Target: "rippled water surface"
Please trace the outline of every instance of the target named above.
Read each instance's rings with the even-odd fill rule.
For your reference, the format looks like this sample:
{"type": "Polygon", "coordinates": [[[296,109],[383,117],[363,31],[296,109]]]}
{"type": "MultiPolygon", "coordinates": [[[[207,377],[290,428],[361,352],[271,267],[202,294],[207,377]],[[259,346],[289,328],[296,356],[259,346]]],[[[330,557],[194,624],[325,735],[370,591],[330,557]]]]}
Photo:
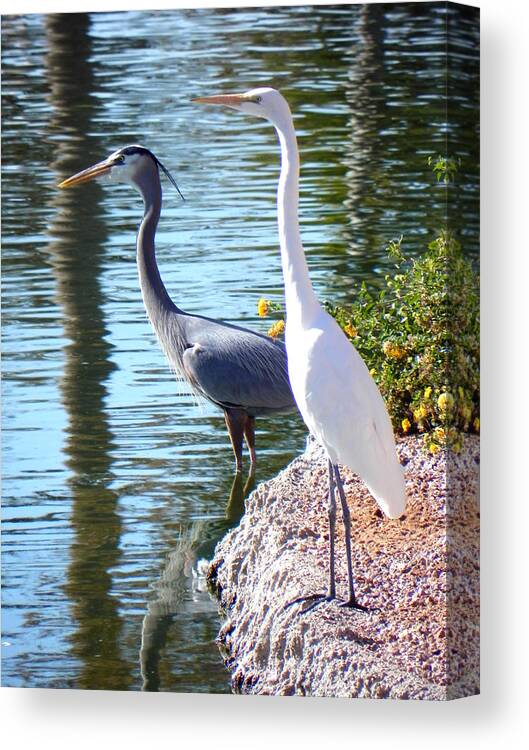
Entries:
{"type": "MultiPolygon", "coordinates": [[[[159,264],[168,289],[180,307],[266,331],[269,323],[256,317],[256,301],[262,294],[280,301],[282,285],[275,220],[275,192],[279,157],[275,134],[268,123],[190,104],[191,97],[270,84],[283,90],[294,110],[302,161],[301,220],[313,281],[321,298],[346,301],[353,293],[353,279],[375,283],[389,266],[383,246],[403,233],[408,252],[418,255],[444,222],[446,190],[434,184],[426,156],[449,151],[462,157],[462,198],[453,222],[469,255],[477,254],[477,33],[466,15],[451,19],[454,71],[450,82],[451,106],[447,123],[444,5],[400,5],[109,13],[88,15],[3,17],[2,35],[3,453],[3,685],[24,686],[203,691],[229,691],[229,680],[214,641],[219,625],[216,609],[197,574],[197,560],[210,557],[215,544],[242,514],[246,477],[234,481],[231,451],[221,415],[206,403],[199,406],[176,385],[147,321],[138,288],[133,237],[143,209],[137,195],[127,186],[92,183],[59,193],[56,182],[126,144],[140,142],[152,149],[177,177],[185,204],[168,183],[157,240],[159,264]]],[[[305,429],[296,415],[259,421],[257,481],[270,478],[304,447],[305,429]]]]}

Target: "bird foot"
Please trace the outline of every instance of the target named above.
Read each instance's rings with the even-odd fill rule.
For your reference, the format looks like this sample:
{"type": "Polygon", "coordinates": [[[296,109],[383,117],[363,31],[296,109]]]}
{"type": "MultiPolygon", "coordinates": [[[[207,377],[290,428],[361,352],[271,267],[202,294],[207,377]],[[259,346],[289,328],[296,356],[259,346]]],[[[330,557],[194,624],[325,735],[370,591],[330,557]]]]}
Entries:
{"type": "Polygon", "coordinates": [[[341,607],[346,607],[359,610],[360,611],[369,612],[368,608],[360,604],[354,599],[350,599],[346,601],[338,599],[335,595],[327,594],[314,594],[310,595],[299,597],[286,605],[285,609],[295,604],[303,602],[312,602],[301,609],[300,613],[303,614],[307,613],[320,604],[327,602],[336,602],[337,605],[341,607]]]}
{"type": "Polygon", "coordinates": [[[313,602],[300,610],[302,614],[308,612],[320,604],[324,602],[330,602],[335,600],[335,596],[328,594],[313,594],[311,595],[301,596],[290,602],[285,606],[285,609],[296,604],[303,602],[313,602]]]}
{"type": "Polygon", "coordinates": [[[338,606],[342,607],[346,607],[357,610],[365,612],[371,611],[366,607],[362,605],[354,598],[351,598],[346,601],[339,601],[338,606]]]}

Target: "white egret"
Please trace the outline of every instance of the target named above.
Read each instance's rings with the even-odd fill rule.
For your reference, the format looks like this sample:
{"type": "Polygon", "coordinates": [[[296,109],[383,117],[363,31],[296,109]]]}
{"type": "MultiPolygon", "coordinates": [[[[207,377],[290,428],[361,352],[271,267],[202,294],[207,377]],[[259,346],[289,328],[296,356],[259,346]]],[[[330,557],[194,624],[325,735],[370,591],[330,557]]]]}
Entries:
{"type": "Polygon", "coordinates": [[[256,88],[245,93],[199,97],[195,102],[224,105],[269,120],[277,130],[281,151],[281,169],[277,194],[278,223],[285,291],[286,313],[286,344],[290,382],[295,399],[308,429],[328,455],[329,503],[328,509],[330,536],[329,586],[326,594],[314,594],[294,600],[313,602],[305,611],[319,603],[336,599],[334,559],[334,540],[336,513],[335,488],[340,496],[345,534],[349,592],[342,605],[358,609],[367,609],[358,602],[355,594],[351,559],[350,514],[338,465],[345,465],[362,478],[383,512],[390,518],[398,518],[405,509],[405,490],[403,472],[397,456],[392,425],[381,395],[363,360],[334,319],[322,309],[314,293],[300,236],[298,213],[299,193],[299,157],[295,131],[289,106],[283,96],[273,88],[256,88]]]}

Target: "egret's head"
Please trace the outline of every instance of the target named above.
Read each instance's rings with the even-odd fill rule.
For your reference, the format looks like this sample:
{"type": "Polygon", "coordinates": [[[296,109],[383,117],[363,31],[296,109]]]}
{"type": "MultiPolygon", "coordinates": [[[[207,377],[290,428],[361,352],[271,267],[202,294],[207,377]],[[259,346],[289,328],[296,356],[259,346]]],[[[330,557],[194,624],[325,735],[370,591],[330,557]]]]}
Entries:
{"type": "Polygon", "coordinates": [[[171,174],[151,151],[143,146],[134,144],[117,150],[106,159],[76,174],[60,183],[58,188],[66,188],[98,178],[104,177],[113,181],[131,184],[142,192],[145,190],[146,186],[153,185],[159,178],[159,168],[163,171],[181,195],[179,188],[171,174]]]}
{"type": "Polygon", "coordinates": [[[259,117],[269,120],[274,124],[278,125],[285,121],[285,118],[290,118],[290,112],[288,104],[280,92],[272,88],[266,87],[252,89],[243,94],[225,94],[195,98],[193,101],[199,103],[222,105],[259,117]]]}

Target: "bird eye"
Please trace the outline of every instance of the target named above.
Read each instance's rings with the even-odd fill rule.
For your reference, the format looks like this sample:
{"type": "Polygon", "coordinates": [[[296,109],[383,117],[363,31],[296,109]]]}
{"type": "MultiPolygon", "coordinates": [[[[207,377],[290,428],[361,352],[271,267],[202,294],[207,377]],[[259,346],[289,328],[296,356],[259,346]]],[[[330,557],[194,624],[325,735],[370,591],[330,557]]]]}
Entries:
{"type": "Polygon", "coordinates": [[[115,163],[121,163],[121,164],[125,162],[125,158],[124,154],[122,154],[118,156],[115,161],[117,162],[115,163]]]}
{"type": "Polygon", "coordinates": [[[255,103],[260,104],[262,100],[262,98],[259,94],[255,99],[255,103]]]}

